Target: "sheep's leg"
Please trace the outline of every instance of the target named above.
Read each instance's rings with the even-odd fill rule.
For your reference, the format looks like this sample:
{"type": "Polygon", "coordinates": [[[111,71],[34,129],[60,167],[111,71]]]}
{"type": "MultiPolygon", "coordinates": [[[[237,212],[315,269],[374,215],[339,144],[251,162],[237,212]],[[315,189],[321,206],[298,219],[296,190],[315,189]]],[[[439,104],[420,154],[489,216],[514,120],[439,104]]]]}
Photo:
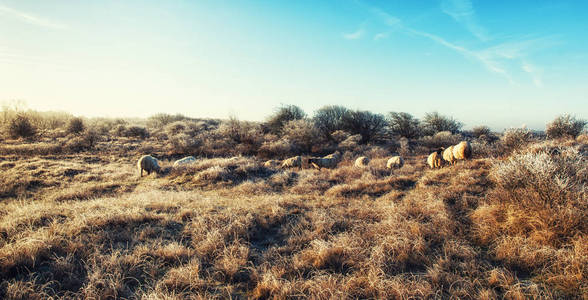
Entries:
{"type": "Polygon", "coordinates": [[[144,176],[143,175],[143,170],[144,169],[140,168],[140,177],[144,176]]]}

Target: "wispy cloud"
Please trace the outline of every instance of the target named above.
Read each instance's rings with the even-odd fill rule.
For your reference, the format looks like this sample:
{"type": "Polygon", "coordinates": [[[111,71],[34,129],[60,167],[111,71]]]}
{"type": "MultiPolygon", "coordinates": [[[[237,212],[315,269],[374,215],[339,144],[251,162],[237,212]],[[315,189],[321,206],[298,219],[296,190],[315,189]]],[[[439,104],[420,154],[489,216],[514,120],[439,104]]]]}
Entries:
{"type": "MultiPolygon", "coordinates": [[[[529,63],[530,52],[553,45],[555,41],[550,37],[532,38],[520,38],[515,41],[508,41],[496,44],[490,47],[486,46],[489,40],[485,29],[478,25],[475,20],[475,13],[469,0],[443,0],[444,13],[449,14],[459,22],[463,24],[483,43],[480,48],[472,48],[459,45],[435,34],[415,29],[405,25],[402,20],[377,7],[367,7],[367,9],[383,23],[392,29],[428,39],[461,55],[466,58],[477,62],[488,71],[504,78],[511,84],[516,84],[513,74],[523,72],[528,73],[536,87],[543,87],[542,79],[543,69],[536,65],[529,63]]],[[[375,35],[373,40],[379,40],[388,37],[390,32],[383,32],[375,35]]]]}
{"type": "Polygon", "coordinates": [[[503,66],[499,62],[494,59],[496,55],[492,55],[492,52],[477,51],[471,50],[462,46],[457,45],[446,40],[441,37],[426,32],[418,31],[413,29],[407,28],[407,31],[413,34],[427,38],[445,47],[457,52],[465,57],[473,59],[479,62],[484,67],[489,71],[499,75],[503,77],[509,81],[509,83],[513,84],[515,83],[512,77],[503,66]]]}
{"type": "Polygon", "coordinates": [[[354,32],[348,33],[343,34],[343,38],[350,40],[354,40],[359,39],[364,36],[365,30],[362,28],[360,28],[354,32]]]}
{"type": "Polygon", "coordinates": [[[477,21],[476,14],[473,6],[471,0],[443,0],[441,3],[441,8],[443,12],[450,16],[459,23],[463,25],[464,27],[481,41],[485,42],[489,40],[489,38],[486,29],[480,25],[477,21]]]}
{"type": "Polygon", "coordinates": [[[375,34],[373,39],[376,41],[388,38],[390,34],[389,32],[383,32],[375,34]]]}
{"type": "Polygon", "coordinates": [[[533,80],[534,84],[538,87],[543,87],[543,83],[542,79],[543,71],[542,69],[526,61],[522,61],[522,68],[525,72],[529,73],[533,80]]]}
{"type": "Polygon", "coordinates": [[[0,4],[0,15],[4,15],[18,20],[23,22],[42,27],[46,28],[55,29],[66,29],[67,27],[66,25],[59,23],[28,13],[23,12],[0,4]]]}
{"type": "Polygon", "coordinates": [[[381,9],[376,7],[371,7],[370,10],[372,13],[381,18],[386,25],[390,27],[401,27],[402,23],[400,19],[394,16],[393,16],[381,9]]]}

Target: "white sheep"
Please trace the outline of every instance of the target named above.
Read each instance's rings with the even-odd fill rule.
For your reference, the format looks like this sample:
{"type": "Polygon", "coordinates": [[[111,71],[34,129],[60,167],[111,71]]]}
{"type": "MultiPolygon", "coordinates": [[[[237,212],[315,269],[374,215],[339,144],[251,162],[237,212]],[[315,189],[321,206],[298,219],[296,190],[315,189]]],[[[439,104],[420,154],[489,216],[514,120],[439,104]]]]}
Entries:
{"type": "Polygon", "coordinates": [[[149,155],[144,155],[138,160],[137,164],[137,168],[138,168],[140,173],[140,177],[142,177],[143,171],[144,170],[146,171],[148,175],[150,175],[152,171],[153,172],[159,173],[161,169],[159,165],[158,164],[158,160],[155,158],[149,155]]]}
{"type": "Polygon", "coordinates": [[[291,168],[298,167],[300,170],[302,167],[302,160],[301,156],[296,156],[287,159],[283,161],[281,167],[284,168],[291,168]]]}
{"type": "Polygon", "coordinates": [[[444,148],[441,148],[437,150],[437,151],[430,154],[427,159],[427,163],[430,167],[431,168],[439,168],[443,166],[442,151],[443,153],[444,148]]]}
{"type": "Polygon", "coordinates": [[[191,164],[195,162],[196,160],[197,159],[192,156],[189,156],[175,161],[173,165],[173,167],[178,167],[182,165],[191,164]]]}
{"type": "Polygon", "coordinates": [[[269,160],[265,162],[264,162],[263,166],[267,168],[275,168],[279,167],[281,162],[279,160],[275,160],[271,159],[273,160],[269,160]]]}
{"type": "Polygon", "coordinates": [[[404,159],[400,156],[393,156],[387,161],[386,168],[390,169],[397,168],[402,168],[402,167],[404,164],[404,159]]]}
{"type": "Polygon", "coordinates": [[[369,158],[365,156],[360,156],[362,157],[357,158],[354,163],[355,167],[367,167],[370,161],[370,159],[369,158]]]}
{"type": "Polygon", "coordinates": [[[454,146],[453,147],[453,151],[452,151],[454,159],[457,160],[463,160],[470,159],[472,155],[472,149],[470,143],[466,141],[463,141],[458,144],[454,146]]]}
{"type": "Polygon", "coordinates": [[[341,158],[341,155],[339,151],[321,158],[319,157],[313,157],[308,159],[308,163],[315,168],[320,170],[322,168],[335,168],[339,162],[341,158]]]}
{"type": "Polygon", "coordinates": [[[453,154],[453,151],[455,146],[450,146],[443,151],[442,156],[444,160],[450,164],[454,164],[456,160],[453,154]]]}

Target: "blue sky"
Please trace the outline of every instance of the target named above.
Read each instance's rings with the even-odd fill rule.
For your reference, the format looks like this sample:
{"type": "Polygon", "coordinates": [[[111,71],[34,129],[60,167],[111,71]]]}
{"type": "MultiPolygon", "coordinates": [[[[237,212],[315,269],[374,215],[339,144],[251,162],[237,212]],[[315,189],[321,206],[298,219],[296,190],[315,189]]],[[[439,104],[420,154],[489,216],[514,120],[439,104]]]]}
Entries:
{"type": "Polygon", "coordinates": [[[404,111],[421,118],[426,112],[436,111],[459,119],[468,127],[485,124],[497,130],[523,124],[539,130],[558,114],[569,113],[588,119],[588,22],[586,1],[479,1],[457,0],[425,1],[369,1],[365,0],[313,1],[180,1],[176,0],[162,1],[76,1],[58,0],[46,1],[0,0],[0,100],[25,100],[32,109],[61,110],[88,116],[112,116],[145,117],[159,112],[180,113],[195,117],[227,118],[232,115],[249,120],[262,120],[281,104],[297,104],[309,113],[324,105],[335,104],[375,112],[404,111]]]}

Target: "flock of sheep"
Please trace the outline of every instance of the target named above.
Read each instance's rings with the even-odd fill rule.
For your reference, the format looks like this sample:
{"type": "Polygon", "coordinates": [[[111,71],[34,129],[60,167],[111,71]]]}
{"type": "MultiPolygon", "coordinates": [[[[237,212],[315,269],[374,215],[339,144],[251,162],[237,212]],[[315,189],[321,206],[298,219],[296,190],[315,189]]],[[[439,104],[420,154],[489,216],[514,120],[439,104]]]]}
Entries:
{"type": "Polygon", "coordinates": [[[447,148],[443,148],[443,147],[432,153],[428,156],[427,163],[431,168],[440,168],[447,164],[451,165],[455,164],[459,160],[463,160],[470,159],[472,155],[472,149],[470,143],[466,141],[462,141],[456,145],[453,145],[447,148]]]}
{"type": "MultiPolygon", "coordinates": [[[[453,165],[459,160],[465,160],[471,158],[472,153],[471,144],[465,140],[456,145],[453,145],[447,148],[441,148],[429,155],[426,163],[432,168],[439,168],[447,164],[453,165]]],[[[311,157],[307,159],[308,165],[319,170],[322,168],[336,168],[342,157],[340,151],[333,153],[323,157],[311,157]]],[[[144,170],[148,175],[152,172],[160,173],[161,169],[156,158],[149,155],[143,155],[136,164],[142,178],[144,170]]],[[[295,156],[281,161],[277,160],[269,160],[264,162],[263,166],[269,168],[276,168],[281,166],[283,168],[297,168],[302,169],[302,156],[295,156]]],[[[387,160],[386,168],[391,169],[401,168],[404,164],[404,159],[400,156],[393,156],[387,160]]],[[[365,156],[361,156],[355,160],[354,166],[359,167],[367,167],[371,159],[365,156]]],[[[181,159],[174,162],[173,166],[176,167],[183,165],[192,163],[196,161],[195,157],[190,156],[181,159]]]]}

